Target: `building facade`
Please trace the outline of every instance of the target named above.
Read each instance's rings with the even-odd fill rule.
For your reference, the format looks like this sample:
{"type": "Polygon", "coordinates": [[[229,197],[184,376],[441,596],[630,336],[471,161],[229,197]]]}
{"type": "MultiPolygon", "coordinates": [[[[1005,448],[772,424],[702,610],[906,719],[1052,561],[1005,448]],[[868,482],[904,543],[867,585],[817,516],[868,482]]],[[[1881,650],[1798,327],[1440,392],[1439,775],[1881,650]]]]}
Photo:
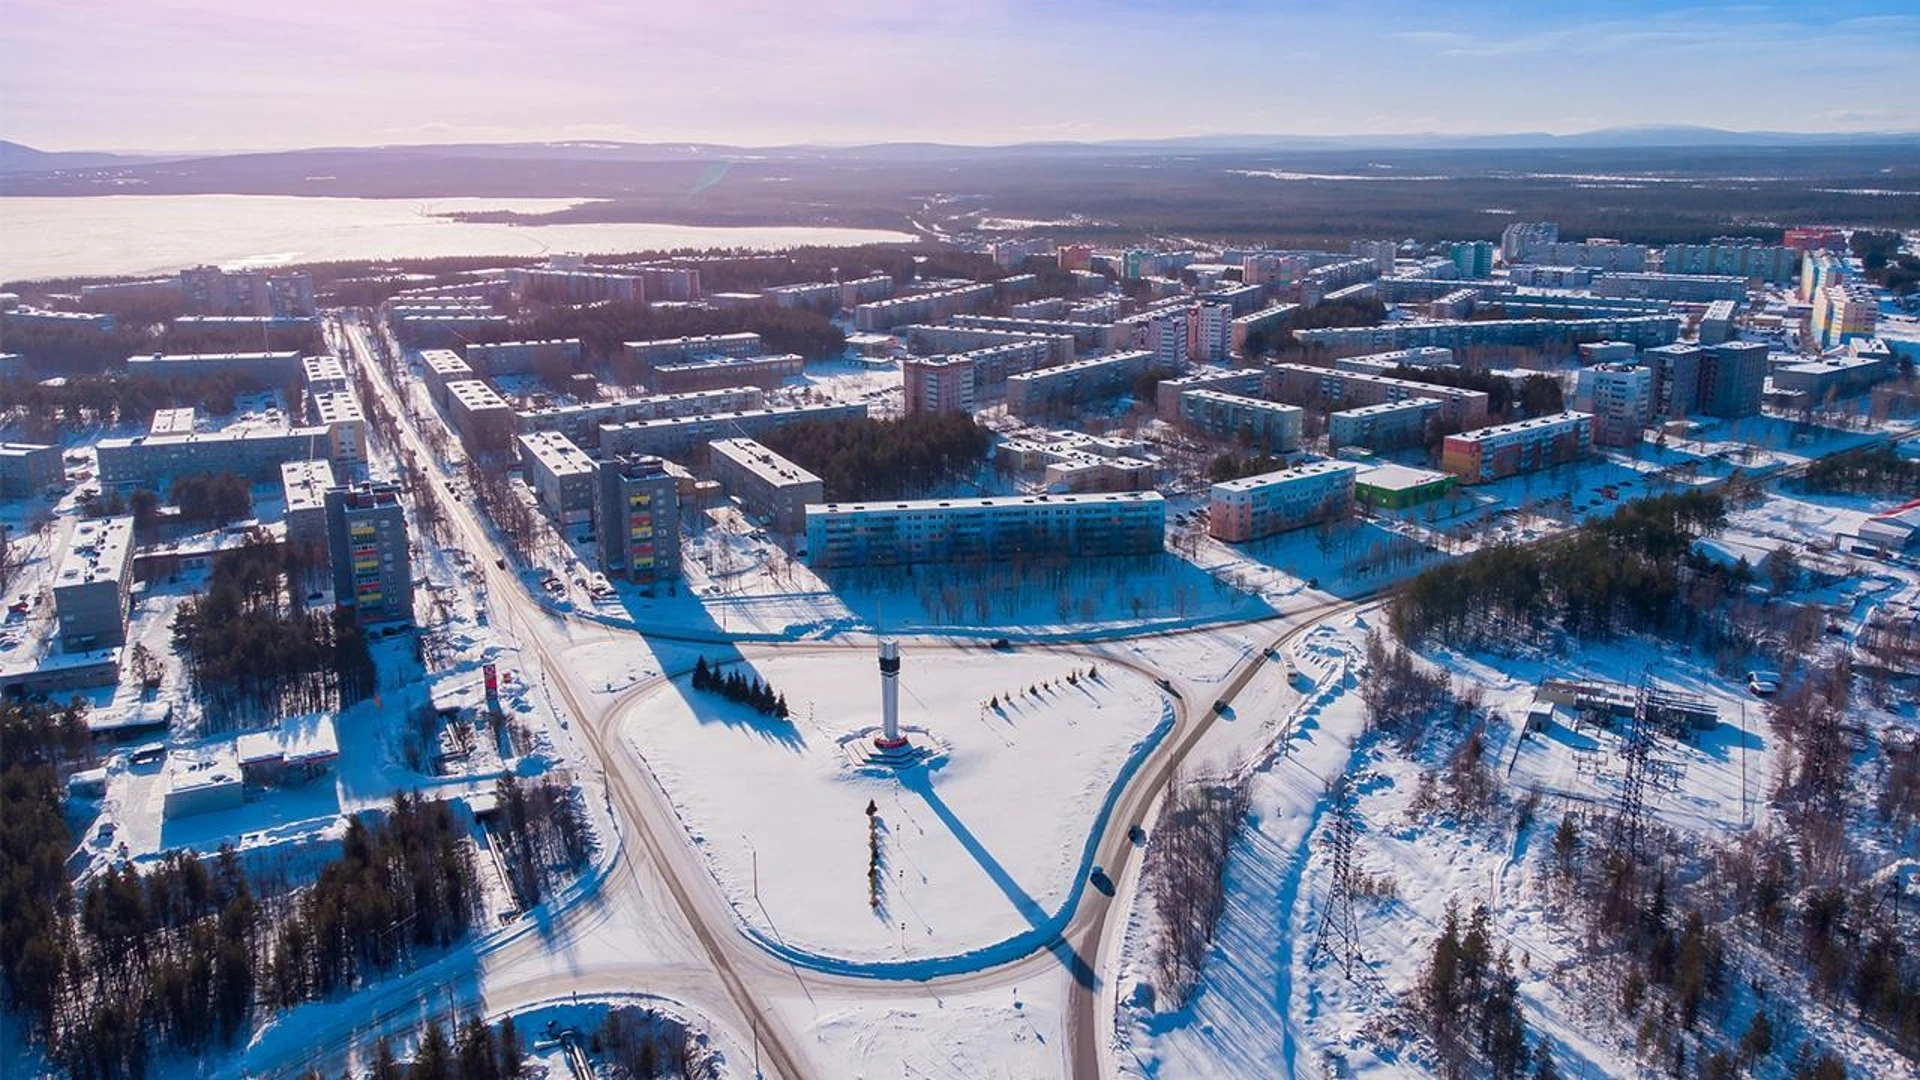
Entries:
{"type": "Polygon", "coordinates": [[[551,430],[520,435],[517,439],[523,471],[529,485],[548,514],[563,526],[590,522],[595,507],[598,471],[596,463],[565,435],[551,430]]]}
{"type": "Polygon", "coordinates": [[[750,513],[767,519],[775,530],[786,535],[805,531],[805,506],[825,502],[823,483],[818,477],[750,438],[716,439],[709,444],[710,464],[714,477],[731,496],[738,499],[750,513]]]}
{"type": "Polygon", "coordinates": [[[1213,538],[1234,543],[1248,542],[1346,515],[1351,510],[1357,466],[1344,462],[1325,461],[1216,484],[1211,487],[1208,510],[1208,531],[1213,538]]]}
{"type": "Polygon", "coordinates": [[[960,561],[1004,561],[1053,556],[1092,557],[1151,554],[1164,549],[1165,501],[1156,491],[1083,495],[1033,496],[905,501],[868,504],[826,504],[809,506],[806,512],[808,562],[822,568],[960,561]]]}
{"type": "Polygon", "coordinates": [[[1187,390],[1179,396],[1180,420],[1189,428],[1211,438],[1230,440],[1260,454],[1285,454],[1298,449],[1303,432],[1304,408],[1205,388],[1187,390]]]}
{"type": "Polygon", "coordinates": [[[52,588],[61,651],[74,654],[125,645],[130,592],[132,584],[133,520],[130,516],[80,521],[55,567],[52,588]]]}
{"type": "Polygon", "coordinates": [[[1423,445],[1441,411],[1441,402],[1433,398],[1416,397],[1333,412],[1327,416],[1330,449],[1358,446],[1382,453],[1423,445]]]}
{"type": "Polygon", "coordinates": [[[356,619],[363,623],[412,620],[413,616],[413,587],[409,538],[398,486],[390,483],[365,483],[331,489],[325,499],[330,556],[336,605],[354,610],[356,619]]]}
{"type": "Polygon", "coordinates": [[[1565,412],[1558,414],[1484,428],[1447,437],[1443,445],[1442,468],[1468,484],[1488,482],[1581,458],[1592,452],[1592,417],[1585,413],[1565,412]]]}
{"type": "Polygon", "coordinates": [[[680,577],[678,480],[660,458],[641,455],[615,455],[599,462],[599,493],[596,534],[603,570],[608,576],[624,576],[633,582],[649,583],[680,577]]]}

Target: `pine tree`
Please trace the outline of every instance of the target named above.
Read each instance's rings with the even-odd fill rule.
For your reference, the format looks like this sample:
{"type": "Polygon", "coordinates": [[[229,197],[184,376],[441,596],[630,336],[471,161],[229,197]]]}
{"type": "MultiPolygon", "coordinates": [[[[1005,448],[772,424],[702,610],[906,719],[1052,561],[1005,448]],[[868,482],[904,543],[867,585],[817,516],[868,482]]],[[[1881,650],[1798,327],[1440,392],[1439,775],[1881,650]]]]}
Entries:
{"type": "Polygon", "coordinates": [[[1536,1065],[1533,1080],[1561,1080],[1553,1055],[1550,1042],[1543,1040],[1536,1049],[1535,1054],[1536,1065]]]}
{"type": "Polygon", "coordinates": [[[711,674],[704,656],[697,659],[692,678],[692,686],[696,689],[705,690],[710,689],[711,674]]]}
{"type": "Polygon", "coordinates": [[[421,1042],[407,1075],[407,1080],[453,1080],[451,1057],[445,1034],[437,1022],[429,1022],[423,1034],[421,1042]]]}
{"type": "Polygon", "coordinates": [[[1742,1037],[1740,1043],[1741,1056],[1749,1065],[1767,1057],[1773,1049],[1773,1036],[1770,1019],[1767,1013],[1763,1010],[1756,1013],[1753,1020],[1742,1037]]]}
{"type": "Polygon", "coordinates": [[[775,703],[774,714],[777,718],[784,720],[788,719],[790,715],[789,708],[783,693],[778,697],[775,703]]]}
{"type": "Polygon", "coordinates": [[[376,1047],[369,1080],[402,1080],[402,1072],[395,1060],[389,1040],[383,1037],[376,1047]]]}
{"type": "Polygon", "coordinates": [[[524,1065],[524,1057],[512,1015],[502,1018],[498,1034],[499,1054],[499,1073],[506,1080],[515,1080],[520,1074],[524,1065]]]}

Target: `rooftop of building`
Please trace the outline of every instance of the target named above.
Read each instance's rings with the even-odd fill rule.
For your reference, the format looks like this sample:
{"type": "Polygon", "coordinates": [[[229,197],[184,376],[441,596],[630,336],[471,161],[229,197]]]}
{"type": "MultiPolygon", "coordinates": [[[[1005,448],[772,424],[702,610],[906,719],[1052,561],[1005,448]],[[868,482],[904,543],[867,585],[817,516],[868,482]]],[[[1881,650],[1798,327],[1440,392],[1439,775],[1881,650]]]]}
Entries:
{"type": "Polygon", "coordinates": [[[518,436],[523,451],[537,460],[552,473],[559,474],[589,473],[596,469],[596,464],[588,454],[564,434],[556,431],[539,431],[518,436]]]}
{"type": "Polygon", "coordinates": [[[1393,463],[1384,463],[1361,468],[1355,477],[1356,483],[1383,491],[1405,491],[1438,482],[1446,482],[1452,479],[1452,474],[1393,463]]]}
{"type": "Polygon", "coordinates": [[[149,429],[150,435],[167,435],[193,432],[197,424],[197,409],[192,406],[157,409],[152,418],[149,429]]]}
{"type": "Polygon", "coordinates": [[[287,513],[324,508],[326,492],[336,486],[331,464],[327,459],[306,459],[283,462],[280,467],[283,490],[287,513]]]}
{"type": "Polygon", "coordinates": [[[469,409],[487,408],[510,409],[509,403],[489,384],[479,379],[449,381],[446,385],[446,392],[469,409]]]}
{"type": "Polygon", "coordinates": [[[1301,407],[1244,395],[1204,387],[1188,390],[1181,395],[1183,401],[1210,401],[1222,404],[1262,411],[1284,413],[1304,413],[1301,407]]]}
{"type": "Polygon", "coordinates": [[[329,497],[338,497],[346,509],[357,511],[384,508],[398,508],[400,504],[400,488],[394,483],[363,482],[357,484],[337,486],[328,492],[329,497]]]}
{"type": "Polygon", "coordinates": [[[683,426],[748,418],[855,409],[865,409],[863,404],[831,402],[790,405],[777,405],[754,409],[705,413],[673,417],[660,417],[603,425],[603,430],[630,430],[654,426],[660,427],[683,426]]]}
{"type": "Polygon", "coordinates": [[[1066,373],[1119,364],[1151,359],[1154,354],[1143,350],[1130,350],[1087,359],[1077,360],[1052,367],[1010,375],[1008,381],[1036,381],[1066,373]]]}
{"type": "Polygon", "coordinates": [[[674,338],[638,340],[623,342],[623,347],[630,349],[641,348],[690,348],[702,345],[724,343],[759,343],[761,337],[756,333],[746,332],[687,336],[674,338]]]}
{"type": "Polygon", "coordinates": [[[443,373],[451,371],[471,372],[471,367],[461,355],[451,349],[427,349],[420,352],[419,356],[424,367],[431,371],[443,373]]]}
{"type": "Polygon", "coordinates": [[[211,362],[282,361],[290,362],[298,360],[300,356],[297,350],[218,353],[145,354],[128,357],[127,363],[132,364],[211,362]]]}
{"type": "Polygon", "coordinates": [[[1015,507],[1050,506],[1164,504],[1164,497],[1157,492],[1134,492],[1057,495],[1034,495],[941,499],[930,499],[864,503],[842,503],[810,504],[807,508],[810,517],[817,512],[829,515],[889,514],[900,511],[943,509],[1001,509],[1015,507]]]}
{"type": "Polygon", "coordinates": [[[1593,419],[1590,413],[1572,411],[1564,411],[1559,413],[1496,425],[1447,436],[1449,442],[1460,440],[1470,442],[1479,442],[1491,440],[1518,433],[1541,430],[1549,430],[1593,419]]]}
{"type": "Polygon", "coordinates": [[[357,394],[350,390],[335,390],[313,395],[314,413],[320,423],[330,424],[365,419],[357,394]]]}
{"type": "Polygon", "coordinates": [[[1442,402],[1438,398],[1413,397],[1395,401],[1385,402],[1333,412],[1329,416],[1340,416],[1356,418],[1395,413],[1404,411],[1438,409],[1442,402]]]}
{"type": "Polygon", "coordinates": [[[78,524],[55,570],[54,589],[106,580],[117,581],[126,569],[133,546],[133,520],[131,515],[83,521],[78,524]]]}
{"type": "Polygon", "coordinates": [[[800,363],[804,360],[797,354],[767,354],[744,356],[713,355],[709,356],[690,356],[683,359],[654,363],[655,370],[662,371],[692,370],[706,368],[749,367],[771,364],[800,363]]]}
{"type": "Polygon", "coordinates": [[[57,450],[57,447],[47,445],[15,442],[0,443],[0,456],[9,457],[20,457],[52,450],[57,450]]]}
{"type": "Polygon", "coordinates": [[[1321,477],[1343,472],[1355,472],[1360,467],[1353,463],[1340,461],[1316,461],[1276,471],[1213,484],[1212,491],[1222,493],[1238,493],[1254,491],[1311,477],[1321,477]]]}
{"type": "Polygon", "coordinates": [[[737,437],[712,440],[708,447],[711,451],[753,474],[763,481],[776,486],[790,486],[821,483],[820,478],[753,439],[737,437]]]}

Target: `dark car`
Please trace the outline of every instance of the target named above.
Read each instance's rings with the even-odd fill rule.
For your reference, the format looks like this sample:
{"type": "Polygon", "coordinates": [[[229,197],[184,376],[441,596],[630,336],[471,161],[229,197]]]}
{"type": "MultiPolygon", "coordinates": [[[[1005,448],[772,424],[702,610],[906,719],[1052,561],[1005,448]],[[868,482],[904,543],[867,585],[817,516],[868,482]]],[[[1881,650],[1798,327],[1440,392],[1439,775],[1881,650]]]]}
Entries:
{"type": "Polygon", "coordinates": [[[1136,845],[1144,844],[1146,837],[1146,833],[1140,824],[1136,823],[1129,827],[1127,836],[1130,842],[1136,845]]]}
{"type": "Polygon", "coordinates": [[[1096,866],[1091,871],[1089,877],[1090,884],[1104,895],[1111,896],[1115,895],[1115,885],[1102,868],[1096,866]]]}

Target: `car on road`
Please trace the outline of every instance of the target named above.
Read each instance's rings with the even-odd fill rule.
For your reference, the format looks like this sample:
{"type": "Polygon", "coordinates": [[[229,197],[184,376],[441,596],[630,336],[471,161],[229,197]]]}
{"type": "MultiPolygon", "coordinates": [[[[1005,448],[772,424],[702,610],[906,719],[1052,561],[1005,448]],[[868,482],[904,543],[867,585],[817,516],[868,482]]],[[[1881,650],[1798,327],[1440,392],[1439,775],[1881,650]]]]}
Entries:
{"type": "Polygon", "coordinates": [[[1129,841],[1137,846],[1143,844],[1146,839],[1146,832],[1140,824],[1134,823],[1128,829],[1128,837],[1129,841]]]}
{"type": "Polygon", "coordinates": [[[1089,882],[1096,889],[1105,895],[1112,897],[1115,893],[1115,886],[1111,879],[1101,867],[1095,865],[1089,875],[1089,882]]]}
{"type": "Polygon", "coordinates": [[[496,568],[500,570],[505,570],[507,567],[505,558],[496,558],[495,561],[496,568]]]}
{"type": "Polygon", "coordinates": [[[1780,689],[1781,677],[1777,672],[1755,670],[1747,673],[1749,691],[1756,696],[1763,697],[1771,696],[1780,689]]]}

